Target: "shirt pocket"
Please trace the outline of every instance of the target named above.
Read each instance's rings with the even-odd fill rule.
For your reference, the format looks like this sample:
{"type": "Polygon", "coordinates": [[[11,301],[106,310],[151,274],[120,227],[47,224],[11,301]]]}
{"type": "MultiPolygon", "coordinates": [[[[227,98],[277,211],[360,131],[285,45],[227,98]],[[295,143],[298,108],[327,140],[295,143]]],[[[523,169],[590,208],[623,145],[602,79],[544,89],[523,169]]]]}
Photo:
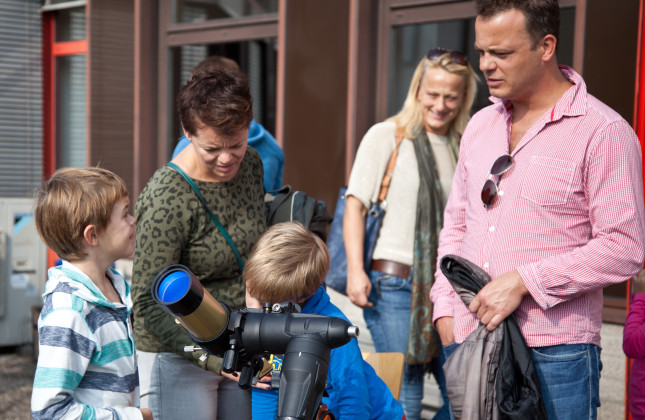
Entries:
{"type": "Polygon", "coordinates": [[[570,193],[575,169],[575,163],[568,161],[548,157],[536,156],[532,156],[530,162],[528,169],[523,182],[521,194],[522,197],[536,204],[544,206],[556,206],[565,204],[570,193]]]}

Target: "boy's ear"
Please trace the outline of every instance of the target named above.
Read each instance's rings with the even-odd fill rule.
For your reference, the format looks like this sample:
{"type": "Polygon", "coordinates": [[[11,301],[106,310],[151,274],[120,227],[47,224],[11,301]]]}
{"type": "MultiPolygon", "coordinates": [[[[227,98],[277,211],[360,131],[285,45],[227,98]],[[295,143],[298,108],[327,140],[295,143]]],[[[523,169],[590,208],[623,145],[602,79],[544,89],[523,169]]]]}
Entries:
{"type": "Polygon", "coordinates": [[[262,309],[263,306],[261,302],[257,299],[255,297],[251,296],[247,288],[245,298],[247,307],[250,308],[262,309]]]}
{"type": "Polygon", "coordinates": [[[90,224],[84,229],[83,236],[87,244],[88,244],[92,246],[97,246],[98,244],[98,234],[95,225],[90,224]]]}

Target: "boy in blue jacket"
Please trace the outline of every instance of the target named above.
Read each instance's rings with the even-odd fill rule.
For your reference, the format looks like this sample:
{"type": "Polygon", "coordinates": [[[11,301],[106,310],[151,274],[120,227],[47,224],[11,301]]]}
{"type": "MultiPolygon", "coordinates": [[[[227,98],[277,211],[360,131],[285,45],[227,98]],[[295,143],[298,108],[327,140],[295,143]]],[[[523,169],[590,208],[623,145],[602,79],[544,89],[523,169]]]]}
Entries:
{"type": "MultiPolygon", "coordinates": [[[[296,222],[287,222],[274,225],[263,234],[256,244],[245,266],[243,277],[246,285],[248,306],[259,308],[262,302],[276,303],[288,301],[301,305],[302,313],[337,317],[350,321],[332,302],[322,283],[329,268],[329,253],[325,244],[320,238],[296,222]]],[[[338,420],[353,419],[404,420],[403,407],[395,400],[387,386],[376,374],[372,367],[363,359],[356,339],[352,339],[348,344],[331,350],[326,389],[327,397],[323,397],[323,402],[338,420]]],[[[253,419],[277,419],[278,390],[252,388],[252,407],[253,419]]],[[[280,356],[273,355],[271,359],[275,369],[281,366],[280,356]]]]}

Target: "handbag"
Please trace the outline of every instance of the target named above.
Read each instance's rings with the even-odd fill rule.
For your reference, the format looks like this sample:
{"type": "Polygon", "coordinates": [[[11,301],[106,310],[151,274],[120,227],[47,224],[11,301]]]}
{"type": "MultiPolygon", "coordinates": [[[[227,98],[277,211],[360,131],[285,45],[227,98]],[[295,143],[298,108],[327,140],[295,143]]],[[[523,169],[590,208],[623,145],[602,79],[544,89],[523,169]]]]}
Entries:
{"type": "MultiPolygon", "coordinates": [[[[343,222],[346,204],[346,195],[347,185],[340,188],[327,245],[330,255],[330,268],[325,280],[326,285],[336,291],[346,295],[347,269],[347,261],[343,236],[343,222]]],[[[368,273],[371,269],[372,256],[385,213],[386,203],[385,201],[398,155],[398,151],[403,139],[402,131],[397,128],[396,137],[396,145],[388,162],[387,168],[383,177],[377,201],[370,204],[365,220],[365,229],[363,255],[364,270],[368,273]]]]}
{"type": "Polygon", "coordinates": [[[165,164],[179,173],[189,184],[196,194],[198,198],[218,229],[234,252],[237,262],[241,272],[243,271],[244,265],[240,254],[231,237],[215,216],[207,205],[200,191],[193,181],[180,167],[170,161],[169,163],[165,164]]]}

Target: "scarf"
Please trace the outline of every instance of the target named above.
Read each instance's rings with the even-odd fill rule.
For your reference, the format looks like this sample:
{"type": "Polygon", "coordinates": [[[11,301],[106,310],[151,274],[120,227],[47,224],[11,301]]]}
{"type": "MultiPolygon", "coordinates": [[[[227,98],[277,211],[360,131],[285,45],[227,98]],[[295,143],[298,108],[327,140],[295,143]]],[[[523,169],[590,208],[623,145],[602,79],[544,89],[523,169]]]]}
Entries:
{"type": "Polygon", "coordinates": [[[418,163],[418,170],[420,180],[417,203],[414,245],[411,304],[410,329],[406,359],[406,364],[426,364],[439,355],[440,340],[432,322],[432,309],[433,305],[429,297],[430,290],[434,282],[434,276],[436,269],[439,234],[443,224],[443,207],[442,190],[435,160],[429,140],[425,131],[421,132],[413,142],[418,163]]]}

